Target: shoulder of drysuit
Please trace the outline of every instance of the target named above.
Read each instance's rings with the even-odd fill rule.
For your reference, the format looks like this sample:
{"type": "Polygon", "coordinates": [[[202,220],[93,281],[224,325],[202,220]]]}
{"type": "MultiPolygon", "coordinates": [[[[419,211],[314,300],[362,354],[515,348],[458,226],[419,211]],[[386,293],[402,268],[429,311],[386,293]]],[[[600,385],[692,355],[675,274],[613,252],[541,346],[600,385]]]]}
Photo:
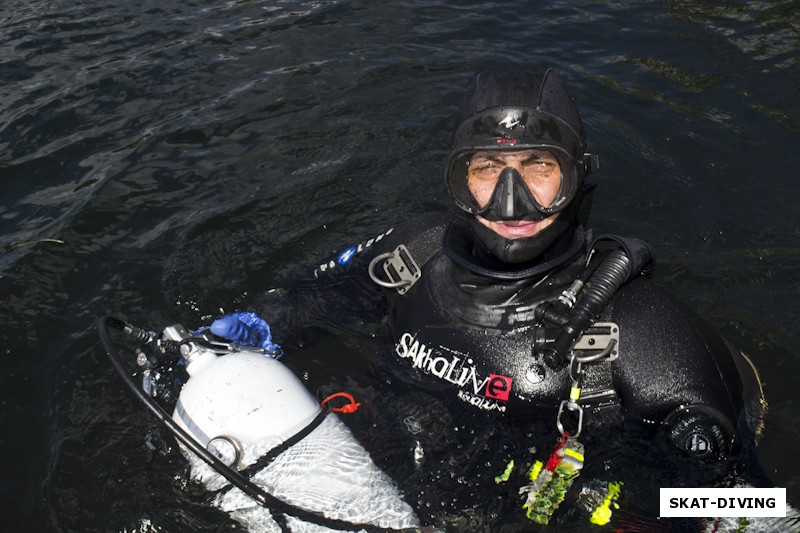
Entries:
{"type": "Polygon", "coordinates": [[[620,289],[614,302],[612,319],[620,328],[620,356],[614,364],[614,380],[622,401],[628,411],[658,423],[679,406],[697,405],[707,407],[733,419],[741,406],[741,384],[729,345],[707,324],[691,310],[647,277],[638,277],[627,283],[620,289]]]}
{"type": "Polygon", "coordinates": [[[366,275],[366,267],[373,258],[380,254],[394,251],[400,244],[407,245],[420,241],[433,242],[437,247],[441,248],[441,238],[445,229],[455,215],[451,212],[434,212],[420,215],[410,220],[401,222],[365,239],[355,244],[346,244],[330,256],[319,262],[313,269],[313,277],[318,278],[326,278],[356,271],[366,275]]]}

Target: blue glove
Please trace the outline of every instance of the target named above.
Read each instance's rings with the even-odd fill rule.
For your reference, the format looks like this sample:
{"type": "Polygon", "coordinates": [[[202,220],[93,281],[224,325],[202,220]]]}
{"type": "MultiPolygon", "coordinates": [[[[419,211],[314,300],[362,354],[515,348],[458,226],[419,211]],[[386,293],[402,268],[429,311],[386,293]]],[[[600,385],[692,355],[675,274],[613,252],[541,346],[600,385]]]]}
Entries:
{"type": "Polygon", "coordinates": [[[261,348],[271,353],[271,356],[278,358],[281,354],[281,347],[273,342],[269,325],[254,312],[235,312],[224,316],[214,321],[208,329],[215,335],[231,341],[242,346],[247,346],[261,348]]]}

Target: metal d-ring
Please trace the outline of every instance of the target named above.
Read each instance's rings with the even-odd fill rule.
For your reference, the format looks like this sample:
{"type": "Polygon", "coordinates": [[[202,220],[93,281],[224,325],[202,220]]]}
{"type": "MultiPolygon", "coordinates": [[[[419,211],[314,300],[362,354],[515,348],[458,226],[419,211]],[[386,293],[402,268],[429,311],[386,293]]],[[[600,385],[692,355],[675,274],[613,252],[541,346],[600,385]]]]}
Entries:
{"type": "Polygon", "coordinates": [[[373,258],[369,264],[368,271],[370,277],[377,285],[387,288],[400,288],[411,284],[412,282],[408,280],[401,280],[394,282],[381,280],[374,271],[377,266],[381,261],[385,261],[393,258],[395,254],[391,252],[386,253],[380,254],[373,258]]]}
{"type": "Polygon", "coordinates": [[[576,356],[576,360],[580,363],[590,363],[606,359],[608,361],[612,361],[616,359],[616,355],[612,355],[612,354],[617,343],[617,339],[611,339],[607,347],[600,352],[592,355],[582,356],[576,356]]]}

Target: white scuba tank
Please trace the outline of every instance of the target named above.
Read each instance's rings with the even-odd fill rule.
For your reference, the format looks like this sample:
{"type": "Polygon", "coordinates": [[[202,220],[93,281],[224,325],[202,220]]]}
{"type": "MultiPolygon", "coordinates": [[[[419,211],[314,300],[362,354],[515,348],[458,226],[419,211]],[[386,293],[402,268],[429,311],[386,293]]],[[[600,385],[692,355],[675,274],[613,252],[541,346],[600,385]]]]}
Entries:
{"type": "MultiPolygon", "coordinates": [[[[190,378],[181,390],[172,419],[203,446],[232,468],[242,470],[316,421],[322,410],[317,402],[291,370],[278,361],[260,353],[241,351],[222,355],[195,346],[190,353],[184,353],[190,378]]],[[[420,524],[410,506],[404,502],[396,484],[373,463],[369,455],[335,414],[330,413],[309,433],[252,476],[251,480],[271,495],[294,506],[321,514],[328,518],[395,529],[416,528],[420,524]]],[[[275,532],[283,531],[267,509],[236,488],[219,491],[214,503],[252,531],[275,532]]],[[[191,465],[192,477],[214,491],[229,487],[228,481],[194,454],[182,448],[191,465]]],[[[293,531],[332,531],[327,528],[287,516],[287,522],[293,531]]],[[[177,341],[186,336],[182,328],[165,329],[165,337],[177,341]]]]}

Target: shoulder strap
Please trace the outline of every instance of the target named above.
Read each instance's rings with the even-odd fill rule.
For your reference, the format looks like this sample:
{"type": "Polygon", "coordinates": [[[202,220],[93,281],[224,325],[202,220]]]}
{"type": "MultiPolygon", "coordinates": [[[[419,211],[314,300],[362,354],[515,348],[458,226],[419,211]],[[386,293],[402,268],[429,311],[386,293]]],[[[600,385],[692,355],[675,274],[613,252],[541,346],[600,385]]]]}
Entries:
{"type": "Polygon", "coordinates": [[[446,224],[442,224],[431,227],[415,236],[406,246],[418,266],[422,269],[427,263],[442,247],[442,237],[446,224]]]}
{"type": "Polygon", "coordinates": [[[396,289],[399,294],[404,295],[421,277],[423,268],[442,247],[442,235],[447,224],[441,223],[427,228],[414,236],[409,241],[400,244],[392,251],[375,256],[369,264],[368,271],[371,279],[377,284],[385,288],[396,289]]]}

